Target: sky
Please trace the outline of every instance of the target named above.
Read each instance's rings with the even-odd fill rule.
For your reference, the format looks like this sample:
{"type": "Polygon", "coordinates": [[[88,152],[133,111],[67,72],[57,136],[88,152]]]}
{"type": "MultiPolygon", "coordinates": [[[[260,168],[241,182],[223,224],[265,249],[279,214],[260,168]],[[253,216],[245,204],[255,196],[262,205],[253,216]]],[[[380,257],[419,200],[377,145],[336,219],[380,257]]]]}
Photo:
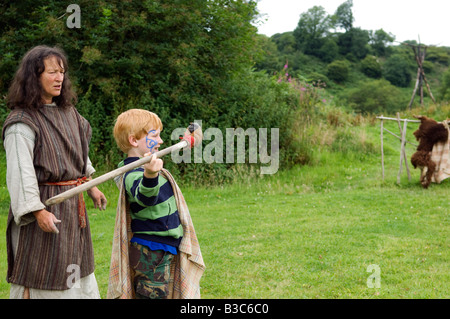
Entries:
{"type": "MultiPolygon", "coordinates": [[[[426,45],[445,46],[450,46],[450,0],[354,0],[352,9],[354,20],[353,26],[366,30],[382,30],[395,36],[395,41],[415,40],[426,45]]],[[[258,0],[258,11],[263,15],[258,23],[258,33],[270,36],[277,33],[292,31],[296,28],[301,14],[314,6],[322,6],[329,15],[334,14],[338,6],[347,0],[258,0]]]]}

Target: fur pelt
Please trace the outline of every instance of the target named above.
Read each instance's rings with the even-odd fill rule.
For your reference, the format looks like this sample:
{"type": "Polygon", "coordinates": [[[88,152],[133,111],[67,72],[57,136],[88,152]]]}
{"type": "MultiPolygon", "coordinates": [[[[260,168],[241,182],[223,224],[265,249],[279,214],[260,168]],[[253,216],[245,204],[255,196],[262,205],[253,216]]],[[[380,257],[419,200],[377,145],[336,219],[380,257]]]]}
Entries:
{"type": "Polygon", "coordinates": [[[431,152],[435,143],[448,141],[448,131],[442,123],[439,123],[432,119],[425,116],[416,116],[416,118],[420,119],[421,123],[418,129],[413,133],[419,143],[416,152],[412,155],[411,160],[412,165],[416,168],[419,167],[421,170],[420,182],[424,188],[428,188],[433,174],[436,168],[436,164],[431,159],[431,152]]]}

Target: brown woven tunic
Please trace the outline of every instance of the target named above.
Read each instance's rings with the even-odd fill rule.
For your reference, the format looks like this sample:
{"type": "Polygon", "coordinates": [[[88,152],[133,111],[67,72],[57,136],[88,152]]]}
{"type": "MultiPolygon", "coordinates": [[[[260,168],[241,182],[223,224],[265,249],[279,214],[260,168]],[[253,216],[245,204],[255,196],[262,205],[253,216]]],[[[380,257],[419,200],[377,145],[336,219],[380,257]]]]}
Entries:
{"type": "MultiPolygon", "coordinates": [[[[74,276],[73,264],[80,268],[80,279],[94,272],[94,258],[89,223],[86,215],[86,228],[80,228],[78,217],[78,198],[74,197],[59,204],[45,208],[56,216],[61,222],[58,226],[59,234],[43,232],[35,221],[21,227],[16,256],[13,256],[11,237],[11,224],[14,220],[10,207],[7,230],[7,248],[8,264],[7,281],[30,288],[50,290],[63,290],[68,289],[68,276],[74,276]]],[[[19,122],[29,125],[36,134],[33,160],[40,193],[40,199],[44,203],[47,199],[76,186],[49,186],[40,184],[48,182],[57,182],[73,180],[85,176],[91,132],[90,123],[79,114],[75,108],[62,109],[54,105],[47,105],[37,110],[13,110],[8,116],[3,127],[3,139],[7,125],[19,122]]],[[[69,278],[69,285],[73,282],[69,278]]]]}

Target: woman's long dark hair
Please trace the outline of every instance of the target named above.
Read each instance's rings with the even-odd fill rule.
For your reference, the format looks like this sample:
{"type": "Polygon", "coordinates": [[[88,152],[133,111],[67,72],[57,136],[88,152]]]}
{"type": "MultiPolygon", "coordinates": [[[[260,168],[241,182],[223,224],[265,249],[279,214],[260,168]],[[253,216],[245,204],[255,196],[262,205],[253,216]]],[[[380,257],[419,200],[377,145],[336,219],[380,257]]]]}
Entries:
{"type": "Polygon", "coordinates": [[[40,107],[44,104],[42,97],[43,89],[40,80],[40,76],[45,70],[44,60],[53,56],[57,58],[59,63],[63,65],[65,73],[60,95],[53,97],[52,101],[56,103],[59,107],[67,107],[74,106],[77,101],[77,97],[75,93],[72,89],[72,85],[67,72],[68,68],[67,58],[62,50],[56,47],[40,46],[36,46],[27,52],[24,56],[14,77],[8,92],[7,99],[7,104],[10,109],[20,108],[31,109],[36,109],[40,107]]]}

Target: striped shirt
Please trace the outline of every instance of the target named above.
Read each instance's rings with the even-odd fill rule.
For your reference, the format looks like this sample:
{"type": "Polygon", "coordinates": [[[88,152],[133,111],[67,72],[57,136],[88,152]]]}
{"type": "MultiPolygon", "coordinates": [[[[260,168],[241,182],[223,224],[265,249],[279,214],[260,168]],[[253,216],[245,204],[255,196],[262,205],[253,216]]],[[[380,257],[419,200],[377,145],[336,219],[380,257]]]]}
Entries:
{"type": "MultiPolygon", "coordinates": [[[[176,254],[178,247],[183,235],[183,229],[180,221],[176,202],[171,184],[161,175],[155,178],[146,178],[143,173],[144,169],[140,167],[126,173],[124,179],[124,184],[126,191],[131,213],[131,229],[134,235],[130,242],[136,242],[147,247],[152,250],[164,250],[176,254]]],[[[138,157],[129,157],[120,163],[119,167],[133,162],[139,159],[138,157]]]]}

